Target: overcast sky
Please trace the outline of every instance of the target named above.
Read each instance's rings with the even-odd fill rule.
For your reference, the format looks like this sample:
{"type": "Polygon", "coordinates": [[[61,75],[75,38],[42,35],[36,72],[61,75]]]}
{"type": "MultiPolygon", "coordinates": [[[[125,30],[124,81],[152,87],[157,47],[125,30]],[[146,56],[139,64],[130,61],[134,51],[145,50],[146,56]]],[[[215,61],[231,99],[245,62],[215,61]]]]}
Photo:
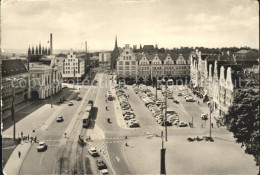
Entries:
{"type": "Polygon", "coordinates": [[[259,11],[257,2],[253,0],[150,0],[128,0],[56,0],[48,1],[18,0],[5,0],[2,3],[2,42],[3,49],[27,49],[29,45],[37,44],[40,42],[46,46],[49,39],[49,34],[53,33],[54,45],[54,49],[84,49],[84,41],[88,41],[88,48],[91,50],[113,50],[115,37],[117,34],[118,44],[121,47],[128,43],[132,45],[156,44],[160,47],[170,48],[184,46],[224,47],[235,46],[249,46],[258,49],[259,37],[258,29],[259,25],[258,18],[259,11]]]}

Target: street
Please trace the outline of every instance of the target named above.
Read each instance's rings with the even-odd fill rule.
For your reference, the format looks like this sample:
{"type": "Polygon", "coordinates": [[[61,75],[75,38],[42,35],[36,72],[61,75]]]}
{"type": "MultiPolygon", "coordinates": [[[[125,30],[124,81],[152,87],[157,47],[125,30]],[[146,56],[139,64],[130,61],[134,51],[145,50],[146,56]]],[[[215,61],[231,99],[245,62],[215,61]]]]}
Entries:
{"type": "MultiPolygon", "coordinates": [[[[37,139],[46,143],[48,147],[45,152],[37,152],[37,143],[33,143],[23,163],[19,174],[40,174],[87,173],[98,174],[99,171],[96,166],[96,158],[94,158],[88,153],[88,149],[95,147],[101,157],[108,166],[109,174],[160,174],[160,167],[161,131],[165,131],[165,127],[158,125],[153,117],[151,112],[129,85],[124,91],[129,97],[129,101],[141,126],[137,128],[122,127],[123,117],[118,108],[117,96],[113,101],[106,101],[105,98],[108,89],[114,93],[114,84],[111,79],[112,76],[107,74],[105,70],[99,70],[95,77],[100,81],[97,86],[78,86],[74,89],[71,87],[65,88],[61,93],[68,99],[62,104],[57,104],[59,97],[54,98],[53,103],[53,108],[47,103],[35,109],[31,107],[17,113],[16,116],[23,113],[24,117],[16,123],[17,134],[23,131],[24,135],[37,136],[37,139]],[[90,126],[86,129],[82,127],[82,119],[87,103],[90,99],[94,101],[94,106],[96,110],[96,114],[93,118],[90,126]],[[80,134],[84,138],[92,138],[86,142],[86,146],[80,147],[78,143],[78,137],[80,134]],[[56,122],[56,118],[61,115],[65,118],[63,122],[56,122]],[[76,101],[77,96],[82,97],[82,101],[76,101]],[[67,105],[71,99],[73,103],[72,107],[67,105]],[[112,122],[107,122],[108,116],[112,122]]],[[[185,102],[184,97],[177,97],[178,90],[177,86],[169,87],[180,104],[173,103],[173,100],[168,99],[168,105],[178,113],[180,120],[187,122],[191,122],[193,116],[194,128],[171,126],[167,127],[168,140],[165,144],[166,150],[166,167],[167,173],[188,174],[212,174],[216,173],[224,174],[249,173],[253,174],[257,172],[257,168],[254,164],[252,157],[245,155],[239,145],[235,143],[233,136],[224,128],[212,127],[212,135],[215,141],[211,142],[202,141],[191,143],[187,141],[187,137],[208,136],[209,134],[208,122],[205,127],[201,128],[201,120],[200,115],[208,111],[207,105],[202,103],[199,105],[193,102],[185,102]],[[229,162],[236,161],[236,166],[229,162]],[[186,168],[185,164],[189,164],[189,169],[186,168]],[[222,168],[224,164],[226,168],[222,168]],[[195,160],[200,160],[199,163],[195,160]]],[[[4,136],[12,136],[12,128],[11,126],[3,132],[4,136]]],[[[162,93],[158,90],[158,98],[163,99],[162,93]]],[[[151,87],[148,88],[155,94],[155,89],[151,87]]]]}

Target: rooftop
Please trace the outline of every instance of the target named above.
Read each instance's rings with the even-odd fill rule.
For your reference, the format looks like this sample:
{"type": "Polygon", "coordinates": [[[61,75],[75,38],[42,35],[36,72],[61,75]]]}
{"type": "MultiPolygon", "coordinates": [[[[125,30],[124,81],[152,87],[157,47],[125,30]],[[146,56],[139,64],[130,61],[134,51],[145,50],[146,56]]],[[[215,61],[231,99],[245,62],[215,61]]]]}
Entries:
{"type": "Polygon", "coordinates": [[[27,73],[28,71],[26,67],[21,59],[13,59],[11,60],[2,60],[2,76],[4,77],[20,74],[27,73]]]}

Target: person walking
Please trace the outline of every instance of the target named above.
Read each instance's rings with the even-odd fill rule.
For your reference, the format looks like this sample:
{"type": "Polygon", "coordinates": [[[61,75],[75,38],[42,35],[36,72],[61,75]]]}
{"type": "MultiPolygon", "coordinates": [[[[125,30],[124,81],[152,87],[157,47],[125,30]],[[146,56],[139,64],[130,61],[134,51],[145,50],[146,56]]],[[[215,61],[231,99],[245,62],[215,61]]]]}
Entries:
{"type": "Polygon", "coordinates": [[[19,150],[18,155],[19,159],[21,156],[21,152],[19,150]]]}
{"type": "Polygon", "coordinates": [[[213,123],[211,123],[212,129],[213,127],[213,123]]]}
{"type": "Polygon", "coordinates": [[[23,138],[23,132],[21,132],[21,138],[23,138]]]}
{"type": "Polygon", "coordinates": [[[29,138],[29,133],[27,138],[29,142],[30,136],[29,138]]]}

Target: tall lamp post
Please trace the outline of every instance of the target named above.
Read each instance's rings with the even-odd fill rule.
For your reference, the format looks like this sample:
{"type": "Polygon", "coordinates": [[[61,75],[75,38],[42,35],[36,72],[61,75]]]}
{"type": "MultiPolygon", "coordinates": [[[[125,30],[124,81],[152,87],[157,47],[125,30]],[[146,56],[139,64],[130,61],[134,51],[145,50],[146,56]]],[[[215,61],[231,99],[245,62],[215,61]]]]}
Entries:
{"type": "Polygon", "coordinates": [[[165,98],[165,122],[164,120],[165,124],[165,141],[167,141],[167,82],[165,82],[166,84],[165,85],[166,89],[165,87],[166,92],[165,95],[166,93],[165,98]]]}
{"type": "Polygon", "coordinates": [[[13,139],[15,142],[16,136],[15,138],[16,132],[16,128],[15,123],[16,125],[15,120],[15,88],[16,84],[15,82],[19,79],[15,79],[16,78],[12,79],[8,79],[6,80],[10,80],[12,85],[12,102],[11,113],[13,124],[13,139]]]}
{"type": "Polygon", "coordinates": [[[210,114],[209,112],[210,116],[209,115],[210,120],[210,132],[209,136],[211,139],[212,132],[212,128],[211,119],[211,115],[213,111],[213,107],[211,102],[209,105],[210,114]]]}
{"type": "Polygon", "coordinates": [[[163,130],[161,133],[162,142],[161,155],[160,169],[160,173],[161,175],[165,175],[166,174],[165,159],[166,148],[164,148],[163,134],[163,130]]]}

